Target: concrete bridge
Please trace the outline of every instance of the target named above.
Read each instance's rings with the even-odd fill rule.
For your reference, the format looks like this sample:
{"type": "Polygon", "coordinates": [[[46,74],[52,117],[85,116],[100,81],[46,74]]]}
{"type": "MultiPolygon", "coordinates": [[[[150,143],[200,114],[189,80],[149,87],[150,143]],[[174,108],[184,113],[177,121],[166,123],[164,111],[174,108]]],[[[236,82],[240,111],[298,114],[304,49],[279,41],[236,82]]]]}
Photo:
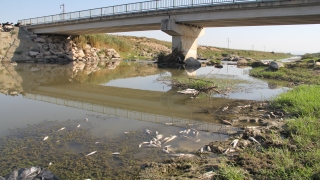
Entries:
{"type": "Polygon", "coordinates": [[[140,2],[80,11],[21,20],[19,22],[25,27],[37,34],[59,34],[76,35],[94,33],[107,33],[137,31],[154,30],[160,30],[172,36],[172,47],[183,51],[185,55],[185,59],[192,59],[190,65],[197,65],[193,63],[197,53],[197,41],[198,37],[203,36],[205,32],[204,28],[209,27],[253,26],[272,25],[314,24],[320,23],[320,0],[259,0],[255,1],[251,0],[153,0],[151,1],[140,2]]]}

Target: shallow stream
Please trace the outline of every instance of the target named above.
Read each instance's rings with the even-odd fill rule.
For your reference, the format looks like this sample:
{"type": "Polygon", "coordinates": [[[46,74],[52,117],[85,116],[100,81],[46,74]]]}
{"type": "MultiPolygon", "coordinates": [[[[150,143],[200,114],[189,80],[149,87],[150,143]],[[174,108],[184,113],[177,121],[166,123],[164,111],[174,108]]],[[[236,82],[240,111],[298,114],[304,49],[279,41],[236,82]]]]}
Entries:
{"type": "MultiPolygon", "coordinates": [[[[87,176],[100,177],[116,173],[109,169],[120,167],[126,169],[127,174],[133,173],[138,164],[148,160],[158,160],[171,155],[163,153],[161,148],[153,148],[137,147],[140,142],[149,141],[156,136],[156,131],[164,136],[177,135],[175,139],[167,143],[171,145],[170,153],[193,153],[198,150],[201,144],[207,144],[212,141],[228,139],[227,134],[238,129],[219,124],[210,114],[200,112],[205,107],[218,109],[237,100],[267,100],[289,89],[280,86],[275,83],[270,83],[248,76],[250,67],[240,67],[225,64],[221,70],[212,66],[202,67],[198,69],[158,69],[155,64],[141,63],[122,64],[114,69],[101,68],[96,64],[73,63],[65,65],[49,64],[19,64],[15,66],[8,65],[0,67],[0,106],[1,118],[0,135],[2,142],[6,142],[4,137],[15,137],[11,144],[2,144],[2,146],[19,151],[34,151],[33,146],[19,145],[19,138],[35,143],[47,148],[65,148],[65,157],[60,150],[52,151],[61,155],[55,157],[48,155],[44,157],[39,156],[40,160],[28,157],[28,153],[14,161],[5,163],[1,158],[0,165],[7,170],[0,173],[3,177],[8,171],[23,166],[31,165],[47,167],[64,177],[71,177],[76,175],[60,174],[59,169],[69,165],[61,162],[72,153],[71,163],[82,160],[90,152],[97,151],[97,153],[89,156],[85,161],[90,164],[95,161],[96,165],[85,165],[94,169],[101,165],[105,168],[105,172],[83,174],[87,176]],[[210,103],[206,98],[191,99],[189,96],[177,93],[178,89],[170,86],[159,80],[169,76],[190,76],[213,77],[221,81],[224,95],[217,94],[212,95],[210,103]],[[190,133],[183,136],[180,132],[191,128],[190,133]],[[20,158],[33,159],[29,162],[19,162],[20,158]],[[112,152],[121,152],[119,157],[111,156],[112,152]],[[150,135],[146,133],[146,129],[153,131],[150,135]],[[48,162],[55,162],[55,164],[48,167],[48,162]],[[97,163],[98,159],[103,159],[103,162],[97,163]],[[57,130],[66,126],[62,131],[57,130]],[[20,132],[25,132],[22,136],[20,132]],[[48,139],[44,140],[47,135],[48,139]],[[10,129],[21,128],[14,130],[10,129]]],[[[83,166],[75,163],[75,170],[83,166]]],[[[39,153],[44,153],[40,148],[39,153]]],[[[80,169],[84,172],[88,171],[80,169]]]]}

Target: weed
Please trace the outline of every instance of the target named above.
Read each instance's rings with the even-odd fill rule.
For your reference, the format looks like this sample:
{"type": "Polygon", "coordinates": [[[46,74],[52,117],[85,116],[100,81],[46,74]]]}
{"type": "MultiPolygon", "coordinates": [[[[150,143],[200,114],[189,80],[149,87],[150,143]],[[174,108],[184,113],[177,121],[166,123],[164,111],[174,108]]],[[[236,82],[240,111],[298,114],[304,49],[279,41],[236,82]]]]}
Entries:
{"type": "Polygon", "coordinates": [[[246,175],[245,177],[246,172],[242,169],[238,167],[236,167],[232,165],[222,164],[222,168],[218,170],[218,177],[216,177],[217,179],[226,180],[241,180],[245,179],[246,175]]]}
{"type": "Polygon", "coordinates": [[[21,55],[23,52],[24,51],[15,51],[14,54],[21,55]]]}
{"type": "Polygon", "coordinates": [[[320,86],[316,85],[311,86],[309,85],[301,85],[286,93],[282,94],[281,94],[274,99],[271,104],[275,108],[282,109],[291,114],[295,116],[312,116],[319,117],[320,115],[320,95],[319,97],[320,90],[320,86]]]}

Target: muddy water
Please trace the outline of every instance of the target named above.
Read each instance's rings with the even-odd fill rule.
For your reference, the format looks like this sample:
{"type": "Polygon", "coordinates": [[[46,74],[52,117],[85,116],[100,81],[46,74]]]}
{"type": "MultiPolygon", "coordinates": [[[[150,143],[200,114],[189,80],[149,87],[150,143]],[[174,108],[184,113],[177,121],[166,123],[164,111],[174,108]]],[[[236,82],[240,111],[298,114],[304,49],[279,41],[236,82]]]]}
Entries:
{"type": "MultiPolygon", "coordinates": [[[[175,135],[179,136],[169,143],[172,147],[172,152],[196,152],[202,145],[215,140],[223,140],[227,138],[225,134],[236,129],[219,124],[208,114],[200,113],[202,108],[206,106],[218,108],[236,99],[257,100],[269,99],[287,89],[248,76],[249,67],[239,68],[234,65],[228,65],[224,64],[224,68],[204,67],[197,69],[180,70],[166,69],[158,69],[154,64],[123,64],[113,69],[100,68],[94,64],[73,64],[64,65],[48,64],[19,64],[15,66],[0,66],[0,115],[0,138],[10,134],[10,129],[19,128],[26,128],[30,125],[36,125],[46,120],[50,121],[63,122],[69,120],[81,125],[80,128],[87,129],[95,137],[95,141],[114,138],[125,140],[127,135],[131,133],[142,133],[137,138],[129,140],[135,145],[134,155],[129,158],[140,158],[151,152],[143,148],[138,148],[138,143],[145,141],[150,141],[157,131],[165,136],[175,135]],[[214,99],[209,104],[207,98],[191,99],[185,95],[178,94],[177,89],[157,80],[169,76],[189,76],[187,75],[206,76],[211,76],[218,79],[229,80],[235,80],[230,87],[227,80],[223,88],[228,89],[225,95],[212,95],[214,99]],[[184,138],[179,132],[190,128],[194,128],[199,131],[199,135],[192,131],[184,138]],[[151,135],[145,134],[145,128],[154,131],[151,135]],[[219,131],[221,134],[213,133],[219,131]]],[[[69,149],[76,154],[82,152],[80,144],[69,144],[69,149]]],[[[40,142],[45,135],[51,136],[53,132],[43,133],[38,134],[40,142]]],[[[120,151],[124,147],[119,147],[120,151]]]]}

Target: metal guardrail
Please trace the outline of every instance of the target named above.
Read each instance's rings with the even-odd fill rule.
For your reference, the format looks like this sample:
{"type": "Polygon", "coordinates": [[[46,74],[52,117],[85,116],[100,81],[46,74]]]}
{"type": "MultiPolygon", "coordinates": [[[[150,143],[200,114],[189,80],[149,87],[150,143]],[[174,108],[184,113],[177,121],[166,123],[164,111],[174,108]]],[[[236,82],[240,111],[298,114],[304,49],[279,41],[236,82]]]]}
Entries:
{"type": "Polygon", "coordinates": [[[174,118],[174,117],[159,115],[127,110],[94,104],[87,103],[71,100],[40,95],[33,94],[27,93],[24,97],[28,99],[31,99],[50,103],[60,105],[96,112],[104,114],[112,115],[136,120],[155,123],[162,124],[170,123],[170,125],[178,127],[186,128],[187,129],[191,127],[197,130],[201,131],[205,131],[223,134],[232,134],[242,130],[241,128],[211,123],[201,122],[189,119],[174,118]]]}
{"type": "Polygon", "coordinates": [[[30,25],[45,24],[57,22],[60,22],[76,20],[89,18],[109,16],[117,15],[122,14],[126,14],[140,12],[153,11],[171,9],[181,8],[188,7],[205,6],[209,6],[223,4],[232,4],[248,2],[254,2],[259,0],[151,0],[153,1],[148,1],[126,4],[118,5],[114,6],[91,9],[73,12],[46,16],[20,20],[18,22],[22,25],[26,26],[30,25]]]}

